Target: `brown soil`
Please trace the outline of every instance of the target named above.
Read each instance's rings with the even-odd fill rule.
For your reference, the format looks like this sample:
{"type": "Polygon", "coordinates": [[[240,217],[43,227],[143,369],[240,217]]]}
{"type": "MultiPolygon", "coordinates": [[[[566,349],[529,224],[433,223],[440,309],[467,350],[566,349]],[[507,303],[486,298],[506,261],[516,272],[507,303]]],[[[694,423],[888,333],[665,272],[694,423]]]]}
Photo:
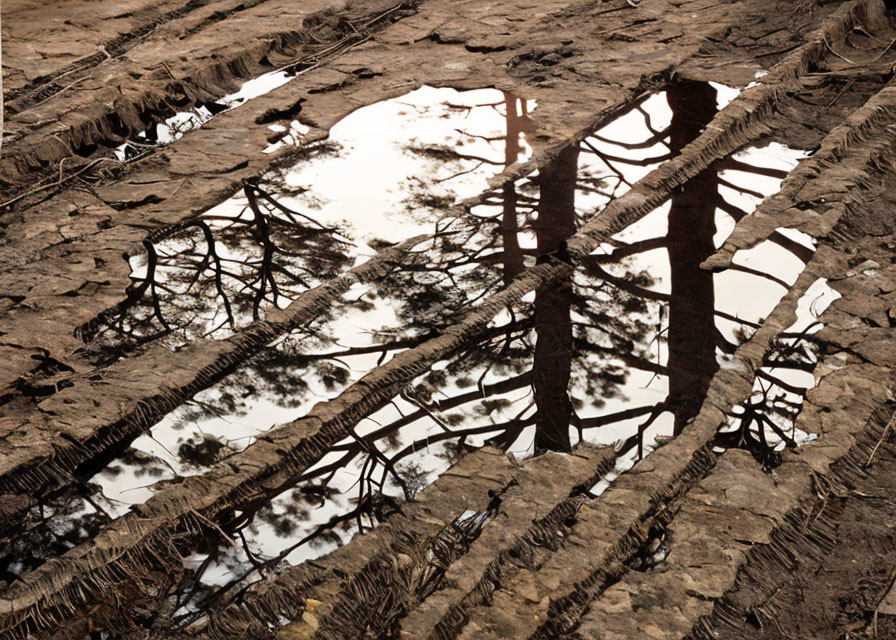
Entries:
{"type": "MultiPolygon", "coordinates": [[[[175,408],[245,367],[271,343],[327,315],[354,283],[377,283],[423,259],[410,252],[420,238],[393,247],[239,327],[227,339],[199,339],[173,350],[152,340],[97,359],[97,330],[148,294],[131,282],[128,259],[198,224],[200,214],[242,189],[258,211],[259,177],[314,153],[333,125],[358,108],[428,85],[464,89],[491,87],[538,102],[524,127],[533,155],[522,163],[510,152],[490,192],[444,209],[458,218],[538,170],[537,261],[507,260],[503,287],[403,349],[302,416],[268,431],[242,452],[211,461],[202,472],[159,485],[152,497],[13,578],[0,595],[0,637],[173,637],[600,639],[644,638],[896,638],[896,612],[881,604],[896,577],[894,377],[896,358],[896,219],[892,189],[896,152],[896,15],[884,0],[813,1],[585,0],[578,2],[320,0],[314,3],[133,1],[125,4],[7,2],[3,19],[5,113],[0,179],[0,542],[15,549],[51,500],[82,490],[90,477],[175,408]],[[236,545],[240,521],[298,483],[365,418],[402,396],[437,364],[475,347],[504,310],[530,307],[538,340],[528,378],[536,405],[536,457],[521,466],[491,447],[467,454],[421,494],[400,505],[358,504],[383,524],[318,561],[298,564],[208,605],[207,615],[190,629],[176,627],[169,591],[188,574],[182,559],[222,536],[236,545]],[[686,346],[669,356],[670,390],[663,408],[674,412],[676,436],[595,497],[588,491],[617,457],[608,448],[571,447],[568,430],[578,419],[568,393],[573,354],[573,276],[599,246],[671,199],[667,250],[674,266],[669,340],[686,346]],[[784,453],[714,446],[727,413],[745,401],[791,323],[800,297],[821,277],[843,296],[821,315],[814,380],[793,426],[816,438],[784,453]],[[669,158],[577,228],[574,205],[578,146],[591,132],[664,89],[674,113],[669,158]],[[805,268],[771,313],[718,365],[715,339],[694,328],[713,323],[711,272],[732,268],[734,254],[770,239],[802,256],[805,268]],[[742,218],[719,251],[712,242],[710,194],[736,151],[772,141],[811,151],[774,194],[742,218]],[[108,151],[179,110],[212,104],[248,79],[284,66],[304,73],[292,82],[213,118],[168,146],[152,145],[124,162],[108,151]],[[297,120],[311,127],[302,145],[264,154],[281,136],[268,126],[297,120]],[[761,81],[717,114],[707,80],[745,87],[760,70],[761,81]],[[780,228],[802,231],[819,246],[814,252],[782,234],[780,228]],[[468,510],[482,517],[460,527],[468,510]]],[[[356,445],[374,460],[378,454],[355,435],[356,445]]]]}

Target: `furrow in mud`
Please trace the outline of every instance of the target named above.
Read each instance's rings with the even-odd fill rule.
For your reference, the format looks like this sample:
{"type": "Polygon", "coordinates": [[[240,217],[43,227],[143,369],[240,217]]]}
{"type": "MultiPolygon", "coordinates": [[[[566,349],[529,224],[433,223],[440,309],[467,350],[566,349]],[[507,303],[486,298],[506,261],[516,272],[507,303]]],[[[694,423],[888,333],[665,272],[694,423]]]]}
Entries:
{"type": "MultiPolygon", "coordinates": [[[[300,619],[306,611],[308,598],[331,609],[340,589],[353,585],[368,573],[385,570],[419,569],[426,564],[431,546],[441,532],[450,531],[452,524],[466,511],[485,512],[495,497],[502,497],[512,486],[520,470],[512,458],[495,449],[486,447],[464,457],[385,524],[313,564],[302,564],[288,570],[273,581],[260,582],[252,586],[237,602],[211,614],[210,633],[222,637],[241,637],[268,633],[271,628],[279,625],[282,618],[300,619]]],[[[365,595],[372,596],[380,585],[376,585],[365,595]]],[[[317,620],[317,607],[308,612],[317,620]]],[[[380,576],[380,582],[390,579],[380,576]]]]}
{"type": "MultiPolygon", "coordinates": [[[[54,95],[79,82],[87,71],[110,59],[122,56],[138,42],[166,23],[183,18],[209,4],[208,0],[191,0],[179,6],[174,6],[165,11],[158,11],[165,6],[148,6],[123,17],[132,22],[131,30],[118,33],[112,38],[98,44],[98,50],[75,61],[51,70],[22,84],[17,82],[6,92],[4,105],[8,116],[12,116],[48,99],[54,95]]],[[[203,16],[201,22],[206,22],[215,17],[220,20],[228,14],[264,0],[255,0],[251,2],[233,3],[228,6],[217,5],[211,17],[203,16]]],[[[13,11],[7,18],[7,23],[19,27],[17,14],[13,11]]],[[[98,24],[92,26],[103,28],[109,22],[109,18],[97,16],[98,24]]]]}
{"type": "MultiPolygon", "coordinates": [[[[663,200],[660,196],[690,180],[714,161],[727,155],[748,143],[770,132],[778,104],[782,102],[788,87],[799,85],[801,76],[830,55],[830,42],[841,42],[846,34],[859,26],[866,26],[873,30],[886,22],[883,5],[878,1],[848,3],[838,10],[838,14],[809,38],[809,42],[791,53],[773,68],[758,86],[747,89],[713,119],[706,132],[686,147],[678,157],[666,163],[639,183],[631,195],[631,201],[640,200],[639,207],[630,206],[632,202],[619,200],[609,205],[605,211],[582,229],[582,236],[595,236],[601,234],[608,237],[627,227],[654,209],[663,200]]],[[[853,134],[852,138],[861,139],[861,134],[853,134]]],[[[570,243],[570,249],[578,250],[574,243],[570,243]]]]}
{"type": "MultiPolygon", "coordinates": [[[[573,634],[559,637],[587,638],[599,633],[608,638],[623,638],[632,633],[668,638],[690,637],[693,625],[699,624],[693,637],[719,638],[711,623],[697,620],[710,614],[716,601],[738,581],[760,581],[770,586],[810,559],[817,561],[831,551],[834,528],[822,518],[819,501],[835,497],[839,488],[851,485],[875,444],[879,442],[886,424],[868,403],[885,398],[891,375],[876,376],[873,372],[862,372],[861,376],[871,373],[870,386],[878,393],[855,399],[856,414],[842,413],[849,418],[798,453],[787,455],[787,460],[771,474],[765,472],[745,451],[726,452],[710,476],[691,490],[672,523],[664,532],[668,556],[658,566],[645,572],[630,571],[624,579],[608,588],[590,607],[573,634]]],[[[736,619],[729,605],[715,604],[715,620],[743,627],[749,613],[743,610],[736,619]]],[[[772,626],[776,611],[762,610],[762,626],[772,626]]],[[[854,370],[842,374],[848,378],[857,374],[854,370]]]]}
{"type": "Polygon", "coordinates": [[[896,136],[891,125],[896,117],[896,86],[889,84],[864,105],[853,113],[824,139],[821,148],[798,167],[784,188],[765,203],[762,211],[741,220],[720,250],[705,263],[706,268],[723,269],[730,265],[734,254],[740,250],[750,249],[766,239],[779,227],[796,229],[817,237],[825,236],[834,226],[816,210],[822,204],[847,195],[855,165],[869,169],[892,151],[896,136]],[[828,181],[819,194],[814,182],[828,181]]]}
{"type": "Polygon", "coordinates": [[[14,633],[24,625],[52,619],[52,612],[69,610],[113,588],[119,576],[135,575],[147,569],[157,557],[163,557],[176,531],[186,528],[188,537],[202,531],[202,523],[211,522],[225,509],[241,510],[249,503],[264,499],[270,487],[279,487],[317,462],[332,445],[346,437],[359,420],[390,401],[418,375],[480,333],[498,312],[518,302],[525,294],[547,284],[569,266],[542,264],[517,278],[512,286],[487,300],[461,322],[449,327],[443,334],[401,354],[371,372],[334,399],[317,405],[307,416],[269,431],[244,451],[214,466],[206,474],[190,477],[160,491],[125,517],[118,519],[88,544],[49,562],[13,585],[0,605],[0,633],[14,633]]]}
{"type": "Polygon", "coordinates": [[[820,249],[795,284],[752,338],[738,349],[736,366],[720,370],[713,379],[702,409],[685,431],[620,478],[598,499],[582,508],[575,527],[563,546],[541,565],[503,585],[488,602],[472,610],[456,610],[454,620],[447,616],[426,638],[549,638],[573,630],[591,602],[628,571],[626,564],[646,544],[653,533],[664,530],[676,513],[680,500],[714,469],[718,459],[711,442],[719,428],[725,421],[725,412],[749,396],[753,374],[775,336],[791,324],[797,301],[824,270],[823,265],[837,258],[820,249]]]}
{"type": "Polygon", "coordinates": [[[426,562],[429,546],[438,534],[447,528],[468,509],[476,512],[485,511],[495,496],[501,496],[512,486],[518,467],[510,457],[495,449],[486,447],[465,456],[385,524],[313,564],[302,564],[289,569],[275,580],[256,583],[234,603],[211,612],[210,632],[221,637],[267,634],[284,617],[298,620],[305,612],[307,598],[320,602],[331,601],[342,584],[361,573],[366,567],[389,566],[391,561],[397,571],[402,564],[393,557],[400,553],[405,554],[400,558],[417,566],[426,562]]]}
{"type": "Polygon", "coordinates": [[[749,563],[739,577],[737,589],[725,598],[688,638],[737,638],[812,637],[826,640],[847,637],[872,639],[891,637],[894,628],[892,611],[881,602],[891,584],[896,568],[893,564],[893,541],[886,524],[893,520],[894,506],[889,492],[880,490],[891,483],[893,464],[892,416],[877,415],[877,425],[867,431],[842,462],[832,469],[831,478],[819,488],[818,499],[795,514],[788,525],[779,529],[770,544],[756,549],[748,558],[749,563]]]}
{"type": "MultiPolygon", "coordinates": [[[[752,546],[740,548],[741,565],[734,580],[731,568],[715,570],[716,575],[724,571],[727,580],[718,584],[711,599],[690,611],[701,616],[685,636],[689,638],[716,638],[805,637],[838,638],[856,627],[855,621],[869,615],[891,581],[894,565],[885,559],[893,538],[876,524],[891,521],[894,502],[880,492],[890,482],[885,475],[893,463],[893,360],[883,354],[876,364],[862,359],[842,344],[850,333],[841,316],[848,315],[869,320],[876,305],[868,305],[869,299],[882,303],[886,297],[878,285],[894,276],[892,267],[870,275],[854,270],[834,275],[832,286],[845,294],[827,314],[823,340],[829,352],[820,385],[809,394],[802,424],[821,436],[790,457],[774,473],[775,502],[747,496],[754,512],[759,504],[781,511],[779,504],[792,504],[785,517],[774,516],[774,530],[752,546]],[[798,492],[786,490],[791,484],[799,488],[798,492]],[[868,534],[858,532],[867,526],[868,534]]],[[[857,255],[869,261],[883,256],[878,242],[858,241],[857,255]]],[[[866,334],[853,342],[873,342],[866,334]]]]}
{"type": "MultiPolygon", "coordinates": [[[[712,437],[724,419],[716,403],[736,401],[748,395],[744,380],[719,372],[713,380],[704,408],[691,425],[673,441],[656,451],[621,478],[596,500],[584,505],[571,532],[560,549],[509,580],[488,599],[472,599],[478,606],[469,610],[459,603],[432,627],[417,630],[429,638],[517,638],[538,637],[539,628],[547,622],[551,629],[545,637],[550,637],[556,626],[563,628],[574,623],[592,600],[626,572],[626,564],[647,542],[652,532],[665,527],[674,515],[676,502],[713,469],[717,458],[710,445],[699,443],[712,437]]],[[[791,302],[787,296],[764,327],[774,326],[774,315],[783,316],[791,302]]],[[[748,360],[741,355],[744,370],[749,370],[748,360]]],[[[755,347],[763,342],[751,342],[744,347],[755,347]]]]}

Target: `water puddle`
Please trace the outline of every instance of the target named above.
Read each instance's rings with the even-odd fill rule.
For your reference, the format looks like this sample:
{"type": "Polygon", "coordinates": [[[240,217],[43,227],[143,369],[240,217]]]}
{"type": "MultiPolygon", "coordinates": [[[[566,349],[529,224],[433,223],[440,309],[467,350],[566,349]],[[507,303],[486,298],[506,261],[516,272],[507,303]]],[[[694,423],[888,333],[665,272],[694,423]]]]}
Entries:
{"type": "MultiPolygon", "coordinates": [[[[494,90],[463,92],[428,88],[360,110],[335,127],[330,140],[307,159],[260,182],[203,216],[216,248],[211,255],[205,227],[156,243],[156,265],[134,261],[134,284],[146,283],[149,294],[92,338],[99,354],[119,355],[135,348],[134,342],[161,340],[174,349],[197,336],[219,337],[289,301],[308,287],[370,257],[377,248],[424,232],[435,236],[414,248],[415,255],[375,285],[355,285],[326,316],[270,345],[240,370],[168,416],[89,482],[100,490],[90,498],[113,516],[151,496],[154,481],[197,473],[252,442],[262,431],[304,415],[316,402],[330,398],[398,351],[415,346],[543,256],[563,257],[566,239],[588,218],[696,136],[732,92],[694,83],[652,96],[533,175],[488,193],[487,178],[530,153],[524,139],[532,104],[494,90]],[[484,191],[488,195],[465,215],[445,216],[446,205],[484,191]],[[160,333],[159,313],[171,330],[160,333]]],[[[714,274],[698,267],[724,240],[736,220],[751,213],[805,154],[774,143],[738,153],[690,181],[668,202],[612,239],[577,267],[568,279],[536,292],[498,316],[478,339],[416,380],[391,403],[359,423],[353,436],[334,446],[320,462],[229,531],[234,541],[187,557],[190,589],[176,591],[175,625],[186,626],[247,584],[329,551],[382,520],[451,465],[464,450],[490,443],[523,458],[545,449],[568,451],[580,441],[619,444],[619,474],[697,414],[712,375],[777,303],[814,251],[807,239],[788,232],[736,257],[734,269],[714,274]]],[[[799,326],[793,338],[788,354],[800,352],[799,326]]],[[[779,376],[777,361],[768,376],[779,376]]]]}
{"type": "Polygon", "coordinates": [[[122,161],[132,160],[143,155],[146,151],[171,144],[187,133],[204,125],[218,114],[241,106],[250,100],[266,94],[291,81],[301,73],[279,70],[261,75],[244,83],[237,92],[229,94],[214,102],[198,105],[187,111],[179,112],[154,125],[113,149],[112,153],[117,160],[122,161]]]}
{"type": "Polygon", "coordinates": [[[756,459],[768,468],[773,468],[781,463],[781,452],[786,448],[795,448],[819,437],[796,428],[796,421],[808,391],[818,384],[813,372],[818,361],[818,349],[811,337],[824,327],[817,318],[841,295],[828,285],[826,279],[819,279],[810,286],[798,302],[797,320],[777,338],[763,366],[759,368],[754,379],[752,395],[747,401],[733,408],[726,426],[722,428],[714,444],[718,452],[733,448],[741,448],[750,451],[756,459]]]}

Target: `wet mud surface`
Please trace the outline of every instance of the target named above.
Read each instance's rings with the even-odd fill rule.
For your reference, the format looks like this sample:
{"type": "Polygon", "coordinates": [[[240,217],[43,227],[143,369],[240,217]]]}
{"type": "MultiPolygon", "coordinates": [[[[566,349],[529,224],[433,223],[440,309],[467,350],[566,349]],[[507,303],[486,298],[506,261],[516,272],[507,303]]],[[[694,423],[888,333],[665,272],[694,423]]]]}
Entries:
{"type": "Polygon", "coordinates": [[[238,5],[149,3],[72,20],[78,6],[44,9],[61,27],[34,31],[36,6],[4,7],[6,117],[2,163],[0,322],[0,637],[109,638],[729,638],[876,637],[892,624],[885,599],[893,578],[888,469],[893,464],[894,238],[892,199],[894,18],[885,2],[642,2],[326,4],[288,10],[273,0],[238,5]],[[79,43],[64,53],[51,44],[66,37],[79,43]],[[45,39],[38,64],[27,42],[45,39]]]}

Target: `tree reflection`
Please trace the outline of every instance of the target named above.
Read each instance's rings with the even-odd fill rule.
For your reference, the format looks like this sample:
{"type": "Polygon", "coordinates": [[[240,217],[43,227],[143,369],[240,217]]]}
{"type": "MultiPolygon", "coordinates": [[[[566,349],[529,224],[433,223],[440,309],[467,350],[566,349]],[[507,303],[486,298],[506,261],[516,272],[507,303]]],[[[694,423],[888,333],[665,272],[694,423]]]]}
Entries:
{"type": "Polygon", "coordinates": [[[161,341],[171,348],[177,348],[199,339],[223,337],[252,320],[258,320],[266,309],[284,306],[301,292],[336,276],[350,260],[346,249],[348,245],[337,229],[323,226],[310,216],[289,208],[263,184],[248,181],[241,190],[242,197],[230,200],[220,214],[214,210],[174,226],[159,238],[144,240],[143,275],[135,276],[126,291],[126,298],[78,330],[86,344],[85,353],[98,365],[107,364],[148,344],[161,341]]]}
{"type": "MultiPolygon", "coordinates": [[[[718,200],[718,168],[711,166],[687,183],[673,196],[668,217],[667,248],[671,270],[671,294],[668,306],[668,358],[669,392],[666,404],[675,416],[674,431],[677,435],[699,410],[710,381],[717,370],[716,349],[715,304],[713,274],[700,268],[700,264],[715,251],[713,237],[716,231],[715,212],[718,200]]],[[[683,147],[696,138],[716,113],[716,90],[707,83],[682,80],[671,84],[667,91],[667,98],[673,114],[670,130],[670,150],[677,155],[683,147]]]]}
{"type": "MultiPolygon", "coordinates": [[[[664,412],[673,415],[676,435],[697,414],[718,363],[717,355],[735,348],[717,330],[716,319],[738,320],[716,307],[712,273],[698,267],[714,250],[717,210],[735,218],[744,213],[723,200],[719,186],[732,185],[718,173],[728,167],[770,176],[770,171],[728,159],[714,165],[681,187],[670,200],[667,234],[626,242],[611,238],[609,250],[587,257],[564,279],[537,291],[532,302],[516,305],[453,356],[418,379],[359,432],[330,448],[327,460],[312,469],[259,492],[258,501],[239,512],[222,514],[218,524],[237,549],[210,542],[198,569],[186,574],[174,592],[180,626],[238,597],[247,583],[279,570],[295,550],[307,546],[323,551],[391,516],[433,478],[421,461],[439,456],[445,467],[465,451],[486,443],[511,451],[531,431],[532,451],[571,451],[577,439],[593,439],[600,431],[636,421],[619,452],[644,454],[644,433],[664,412]],[[669,392],[656,402],[630,401],[631,379],[641,372],[665,381],[669,392]],[[657,279],[639,258],[659,249],[669,258],[669,294],[656,290],[657,279]],[[233,577],[221,588],[204,583],[204,573],[215,565],[227,567],[233,577]],[[253,544],[266,531],[281,541],[277,553],[262,555],[253,544]],[[351,489],[336,488],[341,473],[352,475],[351,489]]],[[[400,350],[412,348],[447,328],[457,316],[506,285],[536,261],[569,261],[565,243],[587,215],[577,208],[577,198],[598,194],[611,201],[631,184],[625,165],[647,167],[674,155],[697,136],[716,112],[716,90],[704,83],[677,81],[666,90],[672,117],[668,129],[658,129],[640,102],[631,111],[644,117],[646,139],[613,141],[599,133],[563,150],[534,176],[504,185],[461,215],[445,215],[445,195],[419,182],[407,202],[410,214],[428,217],[436,232],[420,249],[419,261],[394,265],[378,283],[269,347],[215,388],[214,403],[195,402],[180,415],[183,425],[247,411],[253,398],[263,397],[286,407],[300,407],[322,388],[328,397],[344,389],[352,379],[400,350]],[[387,308],[391,320],[372,314],[365,316],[364,334],[351,345],[335,326],[345,310],[361,313],[387,308]],[[584,155],[599,157],[606,170],[602,174],[582,170],[584,155]],[[607,153],[601,145],[609,142],[632,154],[607,153]],[[647,158],[644,151],[659,145],[669,150],[647,158]]],[[[338,233],[284,205],[271,185],[245,185],[245,206],[238,217],[192,224],[174,252],[149,251],[148,273],[129,294],[130,306],[93,337],[100,342],[107,331],[130,340],[152,339],[149,327],[190,338],[237,325],[236,318],[257,318],[264,309],[338,272],[346,263],[345,245],[338,233]],[[172,314],[164,293],[186,292],[216,303],[213,317],[185,303],[172,314]],[[153,274],[171,265],[176,274],[159,283],[153,274]]],[[[506,93],[498,104],[506,119],[503,134],[488,137],[498,150],[494,158],[408,143],[408,151],[429,159],[447,181],[487,163],[501,168],[517,162],[528,125],[524,101],[506,93]]],[[[786,442],[794,440],[771,414],[788,420],[799,407],[792,387],[787,398],[770,393],[746,406],[738,427],[720,436],[719,447],[744,446],[767,462],[775,445],[766,439],[765,424],[786,442]]],[[[183,439],[177,451],[180,463],[198,471],[230,453],[226,441],[207,434],[183,439]]],[[[775,367],[804,366],[798,348],[791,345],[772,356],[775,367]]],[[[770,372],[763,373],[782,389],[789,383],[770,372]]],[[[789,247],[804,260],[806,247],[789,247]]],[[[753,327],[741,322],[740,337],[753,327]]]]}
{"type": "MultiPolygon", "coordinates": [[[[536,338],[533,360],[534,396],[536,407],[535,451],[539,452],[549,450],[568,452],[572,449],[569,430],[573,408],[569,397],[569,384],[573,353],[572,345],[573,339],[571,318],[572,296],[572,275],[536,293],[534,305],[535,330],[536,338]]],[[[575,199],[578,171],[578,147],[568,147],[539,172],[540,195],[537,220],[534,226],[536,234],[539,259],[564,260],[565,242],[576,231],[575,199]]]]}
{"type": "Polygon", "coordinates": [[[767,469],[771,469],[781,464],[783,458],[781,450],[785,448],[792,449],[798,447],[798,439],[808,434],[797,434],[796,422],[809,388],[799,377],[794,377],[794,373],[812,373],[818,360],[818,346],[811,336],[811,325],[807,330],[794,334],[785,332],[776,338],[763,366],[756,371],[751,397],[730,411],[727,425],[719,432],[713,443],[715,447],[723,449],[743,449],[751,453],[755,459],[767,469]]]}
{"type": "Polygon", "coordinates": [[[102,507],[96,486],[86,483],[79,483],[44,499],[36,506],[31,508],[20,520],[14,536],[0,539],[0,582],[9,583],[18,580],[20,576],[61,555],[97,533],[112,518],[102,507]]]}

